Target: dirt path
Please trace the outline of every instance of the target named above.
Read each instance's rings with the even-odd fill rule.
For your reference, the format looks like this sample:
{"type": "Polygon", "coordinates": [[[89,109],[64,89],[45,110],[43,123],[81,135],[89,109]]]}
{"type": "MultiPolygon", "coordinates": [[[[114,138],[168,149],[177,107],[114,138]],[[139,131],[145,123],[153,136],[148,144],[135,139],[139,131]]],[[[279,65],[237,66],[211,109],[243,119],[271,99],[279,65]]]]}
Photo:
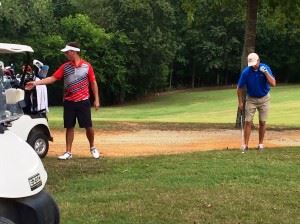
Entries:
{"type": "MultiPolygon", "coordinates": [[[[198,151],[233,149],[239,149],[241,142],[241,133],[239,130],[219,129],[211,129],[192,131],[182,130],[156,130],[140,129],[142,130],[128,131],[95,131],[95,142],[97,147],[101,149],[101,154],[104,156],[135,156],[161,154],[171,154],[198,151]]],[[[265,139],[265,147],[300,146],[300,130],[294,130],[274,131],[268,130],[265,139]]],[[[74,157],[90,156],[88,149],[88,143],[84,132],[80,131],[76,131],[73,146],[73,153],[74,157]]],[[[50,144],[48,156],[57,156],[65,151],[65,138],[64,131],[52,130],[52,135],[54,138],[54,142],[50,144]]],[[[256,147],[258,139],[258,134],[256,130],[254,130],[251,136],[250,147],[256,147]]]]}

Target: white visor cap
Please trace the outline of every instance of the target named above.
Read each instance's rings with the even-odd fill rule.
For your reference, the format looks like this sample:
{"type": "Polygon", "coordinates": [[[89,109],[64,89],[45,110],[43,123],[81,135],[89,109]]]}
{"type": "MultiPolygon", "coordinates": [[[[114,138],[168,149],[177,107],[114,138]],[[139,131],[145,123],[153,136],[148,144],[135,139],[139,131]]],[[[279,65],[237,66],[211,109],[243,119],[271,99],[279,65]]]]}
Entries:
{"type": "Polygon", "coordinates": [[[62,52],[73,51],[80,52],[80,48],[75,47],[67,45],[66,44],[65,48],[61,49],[62,52]]]}

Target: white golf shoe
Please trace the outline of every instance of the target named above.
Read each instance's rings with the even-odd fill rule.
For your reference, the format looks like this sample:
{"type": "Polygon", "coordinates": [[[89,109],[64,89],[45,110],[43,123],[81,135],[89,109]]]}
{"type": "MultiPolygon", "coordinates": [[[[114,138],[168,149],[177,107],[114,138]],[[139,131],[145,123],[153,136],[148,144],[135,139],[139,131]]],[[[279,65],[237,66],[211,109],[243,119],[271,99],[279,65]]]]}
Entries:
{"type": "Polygon", "coordinates": [[[264,145],[263,144],[259,144],[257,148],[259,152],[263,151],[264,149],[264,145]]]}
{"type": "Polygon", "coordinates": [[[241,146],[241,149],[242,153],[246,153],[248,150],[248,146],[244,144],[241,146]]]}
{"type": "Polygon", "coordinates": [[[65,152],[65,153],[57,158],[60,160],[67,160],[72,158],[72,153],[68,152],[65,152]]]}
{"type": "Polygon", "coordinates": [[[90,150],[91,154],[92,154],[93,158],[98,159],[100,156],[100,154],[96,147],[92,147],[90,150]]]}

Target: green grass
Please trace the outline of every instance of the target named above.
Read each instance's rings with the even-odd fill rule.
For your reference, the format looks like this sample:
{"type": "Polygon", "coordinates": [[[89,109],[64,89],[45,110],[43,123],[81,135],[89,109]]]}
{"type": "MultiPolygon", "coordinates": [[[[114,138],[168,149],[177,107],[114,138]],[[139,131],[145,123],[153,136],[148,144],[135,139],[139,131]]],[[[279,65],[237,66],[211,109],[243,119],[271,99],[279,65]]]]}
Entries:
{"type": "MultiPolygon", "coordinates": [[[[96,126],[99,127],[107,125],[114,122],[133,122],[156,123],[196,124],[222,125],[232,127],[235,122],[237,107],[236,89],[233,87],[230,89],[221,89],[185,91],[176,91],[147,99],[143,101],[121,106],[109,107],[103,107],[97,112],[93,112],[93,119],[96,126]]],[[[289,128],[300,128],[300,118],[299,114],[300,110],[300,94],[299,85],[290,85],[288,86],[279,86],[271,90],[271,94],[272,98],[268,124],[274,126],[289,128]]],[[[62,107],[51,107],[49,115],[50,127],[61,127],[62,123],[62,107]]],[[[257,123],[257,118],[253,121],[257,123]]]]}
{"type": "MultiPolygon", "coordinates": [[[[130,224],[191,223],[195,224],[202,223],[300,223],[300,178],[300,157],[299,148],[266,149],[262,154],[252,151],[244,155],[237,150],[215,151],[167,156],[158,156],[131,158],[103,158],[99,160],[94,160],[90,158],[74,158],[69,161],[59,161],[54,158],[47,158],[43,160],[49,176],[46,188],[55,198],[61,210],[61,223],[67,224],[86,223],[130,224]]],[[[97,128],[115,128],[119,129],[136,122],[148,128],[183,128],[188,129],[226,126],[231,128],[235,121],[237,101],[235,88],[219,90],[211,90],[177,91],[150,98],[143,101],[115,107],[104,107],[98,112],[93,112],[94,123],[97,128]]],[[[299,85],[292,86],[280,86],[272,89],[272,106],[268,123],[273,127],[294,128],[300,128],[299,101],[300,96],[299,85]]],[[[51,107],[49,115],[50,127],[62,128],[62,107],[51,107]]]]}
{"type": "Polygon", "coordinates": [[[262,154],[252,150],[246,154],[242,154],[238,151],[216,151],[167,156],[159,156],[132,158],[103,158],[99,160],[94,160],[90,158],[75,158],[69,161],[59,161],[54,158],[45,158],[44,163],[49,175],[47,190],[53,194],[60,207],[62,224],[89,223],[133,224],[138,223],[148,224],[173,223],[246,223],[300,223],[300,178],[300,157],[299,148],[283,148],[279,149],[265,150],[262,154]]]}

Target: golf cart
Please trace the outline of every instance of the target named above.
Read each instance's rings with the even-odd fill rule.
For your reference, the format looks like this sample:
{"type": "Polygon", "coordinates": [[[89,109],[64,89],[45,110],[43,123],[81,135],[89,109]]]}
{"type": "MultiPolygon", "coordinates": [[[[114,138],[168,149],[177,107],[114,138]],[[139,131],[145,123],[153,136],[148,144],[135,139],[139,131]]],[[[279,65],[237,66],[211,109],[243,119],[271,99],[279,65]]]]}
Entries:
{"type": "Polygon", "coordinates": [[[0,80],[0,141],[1,145],[0,152],[0,176],[1,180],[0,189],[0,224],[19,224],[23,223],[40,224],[59,224],[59,210],[54,200],[48,193],[43,190],[47,180],[47,174],[40,158],[32,149],[29,144],[10,130],[9,127],[15,122],[24,116],[22,107],[24,104],[24,90],[13,88],[4,89],[3,80],[0,80]]]}
{"type": "MultiPolygon", "coordinates": [[[[48,109],[47,89],[43,85],[44,89],[34,89],[29,91],[27,90],[24,91],[25,98],[22,105],[24,114],[14,121],[10,122],[9,130],[10,130],[24,140],[28,142],[31,146],[41,158],[45,157],[49,148],[49,141],[53,141],[50,132],[46,113],[48,109]],[[42,93],[42,97],[38,96],[42,93]],[[42,102],[37,102],[39,100],[42,102]]],[[[33,66],[30,62],[30,57],[34,50],[30,46],[24,45],[0,43],[0,51],[1,57],[8,54],[13,55],[17,53],[25,55],[26,59],[23,64],[22,71],[17,75],[13,64],[5,67],[3,62],[0,62],[0,79],[4,88],[12,88],[22,90],[24,90],[26,82],[35,80],[42,71],[43,63],[37,60],[33,61],[33,66]]]]}

